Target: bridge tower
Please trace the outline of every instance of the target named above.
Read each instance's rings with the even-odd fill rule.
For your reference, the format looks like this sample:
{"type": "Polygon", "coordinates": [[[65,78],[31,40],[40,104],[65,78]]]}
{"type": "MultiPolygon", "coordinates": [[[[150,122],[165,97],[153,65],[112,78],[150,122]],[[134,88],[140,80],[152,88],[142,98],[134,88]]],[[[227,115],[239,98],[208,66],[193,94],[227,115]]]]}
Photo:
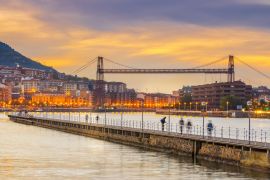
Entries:
{"type": "Polygon", "coordinates": [[[235,80],[235,70],[234,66],[235,68],[234,61],[234,56],[233,55],[229,55],[228,70],[228,77],[227,81],[230,82],[234,82],[235,80]]]}
{"type": "Polygon", "coordinates": [[[99,56],[98,57],[97,65],[96,80],[99,81],[104,81],[104,73],[103,73],[100,71],[104,69],[103,61],[103,57],[99,56]]]}
{"type": "Polygon", "coordinates": [[[104,73],[102,71],[104,68],[103,59],[104,58],[99,56],[98,58],[97,65],[96,80],[94,88],[93,97],[94,104],[96,108],[101,107],[103,107],[105,100],[105,90],[104,73]]]}

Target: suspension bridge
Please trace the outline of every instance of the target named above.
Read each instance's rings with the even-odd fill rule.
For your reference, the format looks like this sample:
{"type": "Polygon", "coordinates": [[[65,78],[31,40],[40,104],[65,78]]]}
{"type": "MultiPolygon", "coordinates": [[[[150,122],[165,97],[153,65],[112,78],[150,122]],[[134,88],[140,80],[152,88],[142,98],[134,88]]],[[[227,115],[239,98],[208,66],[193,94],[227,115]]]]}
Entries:
{"type": "Polygon", "coordinates": [[[74,71],[73,73],[76,75],[84,70],[94,63],[97,63],[96,76],[96,85],[94,94],[95,102],[96,106],[104,106],[104,74],[223,74],[227,75],[227,82],[235,82],[235,59],[249,68],[261,75],[270,80],[270,76],[255,68],[239,58],[232,55],[227,56],[229,57],[224,57],[220,59],[198,66],[192,68],[176,69],[153,69],[135,68],[128,65],[125,65],[110,59],[99,56],[93,59],[74,71]],[[221,68],[205,68],[223,61],[226,59],[228,60],[227,67],[221,68]],[[118,69],[107,68],[106,70],[104,63],[106,61],[122,67],[121,69],[117,68],[118,69]]]}

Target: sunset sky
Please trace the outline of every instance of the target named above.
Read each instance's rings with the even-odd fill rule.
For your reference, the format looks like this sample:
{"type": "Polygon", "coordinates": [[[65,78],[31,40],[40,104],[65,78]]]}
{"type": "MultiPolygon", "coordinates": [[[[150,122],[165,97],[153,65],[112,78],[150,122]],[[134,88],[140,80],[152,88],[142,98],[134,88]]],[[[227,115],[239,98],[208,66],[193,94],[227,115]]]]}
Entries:
{"type": "MultiPolygon", "coordinates": [[[[270,75],[270,0],[0,0],[0,40],[8,44],[26,56],[45,64],[54,67],[58,70],[70,74],[77,68],[98,56],[103,56],[123,64],[138,68],[191,68],[232,54],[265,73],[270,75]]],[[[192,85],[227,80],[224,75],[155,75],[113,75],[105,74],[105,80],[126,82],[130,88],[150,92],[170,92],[185,85],[192,85]]],[[[247,83],[255,86],[266,85],[270,86],[270,80],[256,73],[240,63],[236,61],[236,79],[242,79],[247,83]]],[[[94,64],[77,75],[95,78],[96,65],[94,64]]],[[[105,68],[117,68],[117,66],[105,62],[105,68]]],[[[226,67],[226,59],[224,62],[211,67],[226,67]]]]}

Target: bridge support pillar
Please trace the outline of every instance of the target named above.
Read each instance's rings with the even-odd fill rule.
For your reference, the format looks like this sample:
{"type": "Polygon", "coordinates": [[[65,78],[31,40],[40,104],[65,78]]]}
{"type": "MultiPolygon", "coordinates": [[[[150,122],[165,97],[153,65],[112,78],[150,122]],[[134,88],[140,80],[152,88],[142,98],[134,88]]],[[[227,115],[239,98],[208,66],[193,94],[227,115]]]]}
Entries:
{"type": "Polygon", "coordinates": [[[229,55],[228,70],[229,70],[228,74],[228,78],[227,81],[230,82],[234,82],[235,80],[235,76],[234,61],[234,56],[230,55],[229,55]]]}
{"type": "Polygon", "coordinates": [[[96,108],[101,107],[103,107],[105,99],[105,88],[104,77],[104,73],[102,71],[104,68],[103,59],[104,58],[99,56],[98,58],[97,65],[96,79],[94,91],[93,97],[94,95],[94,104],[96,108]]]}

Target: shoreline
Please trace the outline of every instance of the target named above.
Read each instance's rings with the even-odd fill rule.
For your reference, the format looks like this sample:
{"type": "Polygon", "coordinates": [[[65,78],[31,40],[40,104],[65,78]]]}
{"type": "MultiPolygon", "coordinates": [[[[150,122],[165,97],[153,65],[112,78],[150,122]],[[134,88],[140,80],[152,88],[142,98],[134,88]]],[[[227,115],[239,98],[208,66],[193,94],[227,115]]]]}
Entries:
{"type": "MultiPolygon", "coordinates": [[[[171,115],[184,116],[203,117],[203,116],[208,117],[212,117],[233,118],[253,118],[260,119],[258,118],[265,119],[270,119],[270,112],[258,112],[254,111],[250,112],[236,111],[209,111],[205,112],[197,111],[190,111],[178,110],[172,109],[174,110],[162,109],[143,109],[144,112],[150,112],[162,115],[171,115]]],[[[142,112],[142,109],[135,108],[133,109],[103,109],[83,108],[43,108],[45,109],[37,110],[28,110],[28,112],[80,112],[84,113],[89,112],[97,113],[101,113],[126,112],[142,112]]],[[[0,112],[18,112],[19,110],[17,109],[0,109],[0,112]]],[[[20,110],[25,110],[26,109],[22,109],[20,110]]]]}

